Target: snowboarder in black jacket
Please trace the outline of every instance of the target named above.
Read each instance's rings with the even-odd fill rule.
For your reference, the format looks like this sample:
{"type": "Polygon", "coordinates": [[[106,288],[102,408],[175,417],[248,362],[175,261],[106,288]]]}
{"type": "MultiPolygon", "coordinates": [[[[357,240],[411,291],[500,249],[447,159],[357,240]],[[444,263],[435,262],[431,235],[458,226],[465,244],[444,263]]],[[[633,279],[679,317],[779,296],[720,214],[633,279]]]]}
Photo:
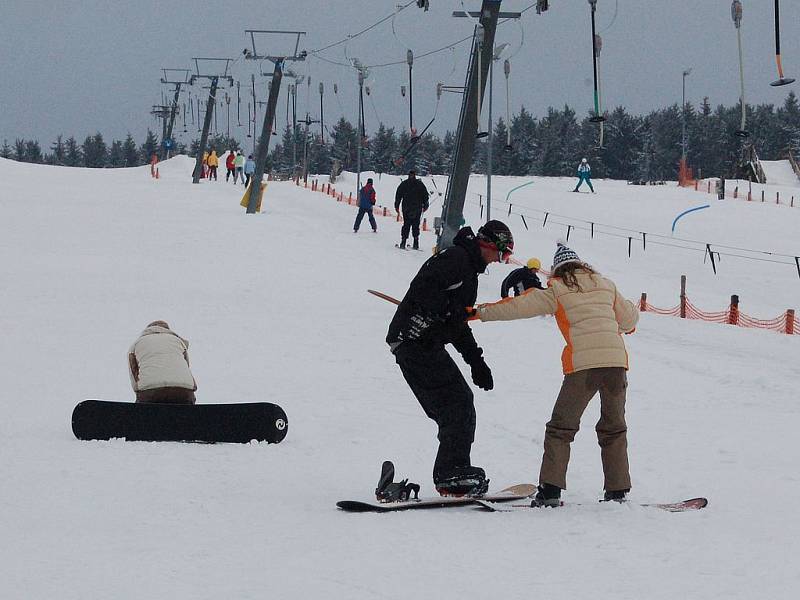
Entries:
{"type": "Polygon", "coordinates": [[[531,258],[524,267],[513,270],[503,281],[501,285],[501,298],[507,298],[510,290],[513,290],[514,296],[520,295],[525,291],[532,288],[540,289],[544,288],[537,274],[538,270],[542,267],[539,258],[531,258]]]}
{"type": "Polygon", "coordinates": [[[454,238],[452,247],[445,249],[426,261],[412,281],[391,322],[386,339],[406,381],[427,415],[438,424],[439,448],[433,470],[433,480],[440,495],[483,494],[489,487],[483,468],[471,466],[470,454],[476,423],[473,393],[450,354],[445,350],[445,344],[452,344],[470,367],[473,383],[486,391],[493,389],[492,373],[483,358],[483,350],[478,346],[467,322],[468,310],[476,301],[479,274],[484,272],[489,263],[508,260],[513,250],[513,237],[507,226],[501,222],[492,220],[481,227],[476,236],[470,227],[462,228],[454,238]]]}
{"type": "Polygon", "coordinates": [[[399,213],[402,202],[403,223],[401,231],[401,241],[399,247],[405,249],[410,229],[413,235],[413,249],[419,249],[419,231],[421,216],[429,207],[429,193],[423,182],[416,178],[415,170],[410,170],[407,178],[397,187],[395,198],[395,211],[399,213]]]}

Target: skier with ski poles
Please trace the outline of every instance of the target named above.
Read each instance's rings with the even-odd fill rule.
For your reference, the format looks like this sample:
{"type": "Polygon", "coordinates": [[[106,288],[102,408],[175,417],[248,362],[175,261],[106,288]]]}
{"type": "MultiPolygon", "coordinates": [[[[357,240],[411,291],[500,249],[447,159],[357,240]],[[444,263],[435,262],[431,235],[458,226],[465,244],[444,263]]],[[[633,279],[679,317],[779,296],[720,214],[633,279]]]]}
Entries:
{"type": "Polygon", "coordinates": [[[527,290],[533,288],[540,289],[544,289],[537,274],[541,267],[541,263],[539,259],[534,257],[528,260],[525,266],[519,268],[512,271],[503,281],[501,285],[501,298],[507,298],[510,290],[513,290],[514,296],[520,295],[527,290]]]}
{"type": "Polygon", "coordinates": [[[490,263],[508,260],[513,251],[513,237],[508,227],[500,221],[492,220],[482,226],[475,235],[470,227],[461,228],[453,240],[453,246],[443,250],[426,261],[412,281],[390,324],[386,340],[406,381],[428,417],[435,421],[438,427],[439,447],[433,469],[433,478],[437,491],[442,495],[481,495],[489,489],[484,469],[472,465],[470,455],[476,424],[473,392],[445,347],[448,343],[453,345],[471,369],[472,382],[478,387],[487,391],[493,388],[492,374],[467,322],[467,307],[472,307],[477,297],[478,277],[490,263]]]}
{"type": "Polygon", "coordinates": [[[413,169],[408,172],[408,178],[397,187],[395,198],[395,211],[399,213],[402,203],[403,223],[401,230],[401,241],[398,247],[402,249],[406,249],[406,243],[410,230],[413,236],[413,249],[419,249],[419,232],[421,216],[429,207],[429,193],[424,183],[416,177],[416,173],[413,169]]]}
{"type": "Polygon", "coordinates": [[[561,491],[566,488],[566,475],[572,441],[579,428],[581,416],[592,398],[600,392],[601,415],[596,427],[604,475],[604,500],[624,501],[631,487],[627,449],[627,428],[625,419],[628,355],[621,334],[634,333],[638,320],[638,312],[634,304],[621,295],[612,281],[602,276],[565,245],[559,243],[556,250],[547,290],[531,290],[520,296],[478,306],[474,311],[481,321],[515,320],[553,313],[567,344],[562,353],[564,379],[545,433],[544,452],[540,471],[538,491],[531,506],[560,506],[561,491]]]}
{"type": "Polygon", "coordinates": [[[584,181],[587,183],[592,193],[595,193],[593,187],[591,180],[591,168],[586,158],[582,158],[581,162],[578,167],[577,171],[577,175],[579,179],[578,183],[573,191],[574,192],[578,192],[580,188],[584,181]]]}

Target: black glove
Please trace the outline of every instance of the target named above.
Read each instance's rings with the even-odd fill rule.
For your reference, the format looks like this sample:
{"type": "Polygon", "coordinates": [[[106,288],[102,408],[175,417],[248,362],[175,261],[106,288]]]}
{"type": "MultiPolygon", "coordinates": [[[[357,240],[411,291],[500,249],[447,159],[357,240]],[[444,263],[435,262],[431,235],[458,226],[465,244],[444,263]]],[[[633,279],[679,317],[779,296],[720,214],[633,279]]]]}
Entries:
{"type": "Polygon", "coordinates": [[[472,379],[474,384],[478,387],[486,391],[493,390],[493,380],[491,370],[482,357],[478,357],[477,359],[470,363],[472,379]]]}

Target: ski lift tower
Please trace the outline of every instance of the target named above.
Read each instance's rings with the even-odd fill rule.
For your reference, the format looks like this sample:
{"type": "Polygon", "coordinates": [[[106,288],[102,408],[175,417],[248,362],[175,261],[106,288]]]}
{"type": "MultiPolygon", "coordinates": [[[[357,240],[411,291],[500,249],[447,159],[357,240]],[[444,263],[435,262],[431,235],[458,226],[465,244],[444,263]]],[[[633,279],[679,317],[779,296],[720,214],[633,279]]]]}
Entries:
{"type": "Polygon", "coordinates": [[[178,103],[182,86],[189,84],[190,69],[178,69],[162,68],[163,76],[160,83],[174,86],[174,94],[172,103],[170,107],[169,121],[164,135],[162,138],[162,158],[169,158],[171,150],[175,145],[173,137],[173,130],[175,118],[178,110],[178,103]]]}
{"type": "Polygon", "coordinates": [[[307,32],[297,31],[267,30],[248,30],[244,32],[250,36],[251,48],[244,49],[243,54],[246,59],[253,60],[268,60],[274,64],[270,89],[262,129],[256,150],[255,163],[255,171],[252,179],[246,212],[253,215],[256,211],[261,192],[261,183],[266,167],[270,137],[275,116],[285,62],[290,61],[304,61],[307,55],[305,50],[299,51],[300,38],[307,32]],[[267,35],[284,40],[288,39],[293,42],[293,48],[289,44],[283,53],[272,55],[268,54],[260,55],[256,48],[255,38],[257,34],[262,36],[267,35]]]}
{"type": "Polygon", "coordinates": [[[470,17],[477,22],[474,29],[469,66],[467,72],[461,109],[454,147],[454,154],[451,164],[449,178],[441,216],[441,227],[437,241],[437,251],[451,246],[454,237],[464,222],[463,210],[478,129],[478,117],[483,101],[489,70],[493,59],[495,34],[498,18],[513,18],[513,13],[504,14],[499,11],[502,0],[483,0],[480,12],[469,12],[457,11],[452,14],[456,17],[470,17]]]}
{"type": "Polygon", "coordinates": [[[167,124],[170,114],[170,106],[166,105],[153,105],[151,109],[150,114],[154,115],[156,118],[161,120],[162,126],[162,142],[160,155],[161,159],[165,159],[165,146],[163,142],[167,139],[167,124]]]}
{"type": "Polygon", "coordinates": [[[234,84],[233,77],[227,73],[233,59],[225,58],[194,57],[196,73],[190,77],[189,82],[192,86],[198,79],[210,79],[209,94],[201,137],[196,158],[196,163],[193,175],[193,183],[198,184],[202,171],[202,162],[206,147],[212,116],[216,101],[216,94],[220,78],[226,80],[231,88],[234,84]],[[204,71],[201,71],[201,61],[204,66],[204,71]],[[206,67],[209,71],[205,72],[206,67]]]}

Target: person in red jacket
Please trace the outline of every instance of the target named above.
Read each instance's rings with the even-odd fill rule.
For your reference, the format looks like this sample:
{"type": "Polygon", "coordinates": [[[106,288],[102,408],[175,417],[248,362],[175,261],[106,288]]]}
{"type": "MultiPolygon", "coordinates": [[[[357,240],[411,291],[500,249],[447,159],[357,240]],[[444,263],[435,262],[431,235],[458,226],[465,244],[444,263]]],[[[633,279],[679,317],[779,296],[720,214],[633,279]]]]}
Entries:
{"type": "Polygon", "coordinates": [[[234,175],[234,183],[236,183],[235,172],[235,158],[236,156],[233,150],[229,150],[229,153],[226,158],[226,170],[227,168],[226,177],[226,182],[228,182],[230,177],[234,175]]]}
{"type": "Polygon", "coordinates": [[[360,190],[359,197],[359,210],[354,225],[354,233],[358,232],[360,225],[365,214],[367,215],[373,232],[377,232],[377,224],[373,214],[373,208],[376,201],[376,193],[373,184],[373,179],[369,178],[365,186],[360,190]]]}

